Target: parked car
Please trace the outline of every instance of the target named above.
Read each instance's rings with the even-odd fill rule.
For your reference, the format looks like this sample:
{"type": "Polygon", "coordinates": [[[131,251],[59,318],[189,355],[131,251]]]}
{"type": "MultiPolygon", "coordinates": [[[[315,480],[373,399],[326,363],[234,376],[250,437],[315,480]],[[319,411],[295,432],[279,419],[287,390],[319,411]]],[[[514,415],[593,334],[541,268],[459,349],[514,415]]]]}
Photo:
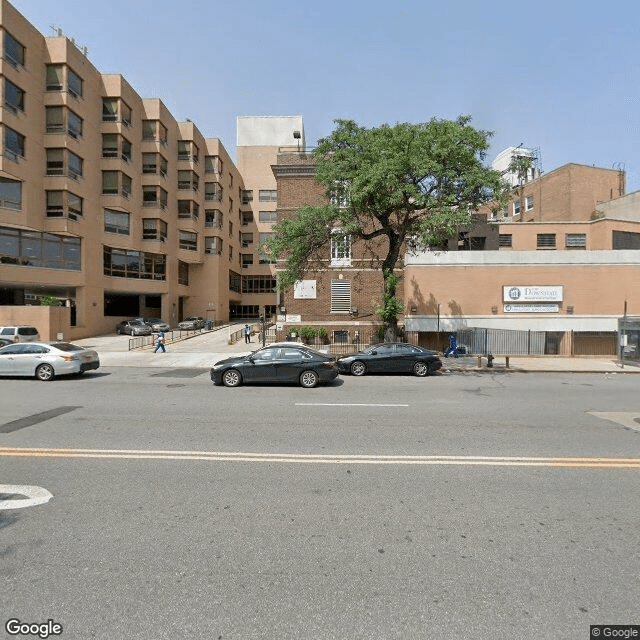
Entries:
{"type": "Polygon", "coordinates": [[[33,326],[27,325],[17,325],[15,326],[6,326],[0,327],[0,338],[5,338],[11,340],[11,342],[32,342],[41,340],[37,329],[33,326]]]}
{"type": "Polygon", "coordinates": [[[49,381],[58,375],[82,374],[88,370],[98,369],[100,365],[98,352],[65,342],[30,342],[13,344],[0,348],[0,376],[34,376],[41,381],[49,381]]]}
{"type": "Polygon", "coordinates": [[[334,357],[323,354],[303,345],[286,343],[269,345],[258,350],[249,355],[234,357],[216,362],[210,371],[211,379],[215,385],[234,387],[244,383],[297,383],[306,388],[312,388],[321,383],[329,383],[338,376],[337,362],[334,357]]]}
{"type": "Polygon", "coordinates": [[[127,320],[119,323],[116,328],[116,333],[120,335],[127,334],[133,336],[140,336],[151,335],[152,331],[150,326],[139,319],[135,319],[133,320],[127,320]]]}
{"type": "Polygon", "coordinates": [[[204,318],[200,317],[187,317],[182,321],[178,323],[178,329],[183,330],[195,330],[199,329],[204,328],[205,324],[204,318]]]}
{"type": "Polygon", "coordinates": [[[10,344],[14,344],[14,341],[10,339],[6,338],[0,338],[0,348],[10,344]]]}
{"type": "Polygon", "coordinates": [[[166,332],[170,331],[170,325],[159,318],[149,318],[144,321],[151,327],[153,332],[166,332]]]}
{"type": "Polygon", "coordinates": [[[349,373],[356,376],[361,376],[367,373],[412,373],[418,376],[422,377],[441,369],[442,363],[438,355],[434,352],[421,347],[405,343],[380,343],[355,354],[339,358],[337,362],[340,373],[349,373]]]}

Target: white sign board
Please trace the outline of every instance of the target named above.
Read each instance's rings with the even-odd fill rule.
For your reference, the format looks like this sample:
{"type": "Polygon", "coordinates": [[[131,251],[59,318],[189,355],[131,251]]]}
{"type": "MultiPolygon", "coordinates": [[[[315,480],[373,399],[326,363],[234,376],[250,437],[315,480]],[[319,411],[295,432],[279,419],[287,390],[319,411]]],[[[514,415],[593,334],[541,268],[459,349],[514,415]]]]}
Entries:
{"type": "Polygon", "coordinates": [[[295,315],[291,314],[291,315],[287,314],[286,317],[285,322],[290,323],[297,323],[301,322],[301,315],[295,315]]]}
{"type": "Polygon", "coordinates": [[[294,286],[294,299],[316,299],[316,280],[303,280],[301,281],[297,281],[294,286]]]}
{"type": "Polygon", "coordinates": [[[519,304],[515,305],[507,304],[504,307],[504,313],[555,313],[559,312],[559,305],[555,304],[519,304]]]}
{"type": "Polygon", "coordinates": [[[503,286],[503,302],[563,302],[563,286],[530,286],[512,285],[510,286],[503,286]]]}

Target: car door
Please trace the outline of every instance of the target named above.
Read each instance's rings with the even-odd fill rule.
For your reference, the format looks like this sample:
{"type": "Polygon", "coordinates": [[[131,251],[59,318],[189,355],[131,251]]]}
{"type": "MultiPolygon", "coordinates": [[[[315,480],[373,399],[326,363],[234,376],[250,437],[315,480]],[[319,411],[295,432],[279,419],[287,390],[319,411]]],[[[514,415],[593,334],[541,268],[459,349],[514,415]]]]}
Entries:
{"type": "Polygon", "coordinates": [[[275,363],[276,367],[276,374],[278,382],[297,382],[302,371],[309,364],[310,358],[303,350],[292,347],[280,347],[275,363]]]}
{"type": "Polygon", "coordinates": [[[278,348],[272,347],[268,347],[255,352],[251,357],[251,361],[248,361],[242,369],[242,375],[244,380],[248,382],[276,382],[276,361],[278,348]]]}
{"type": "Polygon", "coordinates": [[[35,345],[27,343],[21,343],[19,351],[14,356],[14,375],[29,376],[34,375],[36,367],[42,362],[44,357],[47,353],[48,349],[40,345],[35,345]]]}
{"type": "Polygon", "coordinates": [[[18,352],[19,354],[20,348],[24,345],[16,344],[5,348],[0,351],[0,375],[5,375],[9,376],[14,374],[15,366],[15,359],[18,352]]]}
{"type": "Polygon", "coordinates": [[[407,373],[412,373],[414,364],[417,360],[425,360],[419,356],[422,354],[416,349],[410,345],[400,344],[396,344],[396,354],[395,359],[398,372],[407,373]]]}
{"type": "Polygon", "coordinates": [[[377,373],[385,373],[394,371],[393,367],[394,345],[390,344],[382,344],[375,347],[371,354],[370,358],[367,363],[367,367],[370,372],[377,373]]]}

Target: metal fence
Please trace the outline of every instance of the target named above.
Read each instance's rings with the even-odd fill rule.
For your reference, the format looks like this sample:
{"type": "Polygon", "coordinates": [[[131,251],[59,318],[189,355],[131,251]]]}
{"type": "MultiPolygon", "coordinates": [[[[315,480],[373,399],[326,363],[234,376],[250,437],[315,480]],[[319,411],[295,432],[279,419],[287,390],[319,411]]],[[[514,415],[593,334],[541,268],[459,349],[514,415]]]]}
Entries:
{"type": "Polygon", "coordinates": [[[523,330],[509,330],[482,328],[473,328],[456,331],[457,343],[466,346],[469,353],[476,355],[507,355],[512,356],[523,355],[544,355],[546,346],[546,332],[542,331],[523,330]]]}
{"type": "MultiPolygon", "coordinates": [[[[195,335],[219,330],[225,326],[221,321],[210,324],[211,328],[205,328],[194,330],[185,330],[175,329],[164,332],[165,344],[179,341],[195,335]]],[[[158,332],[155,332],[147,336],[138,336],[129,338],[128,351],[141,348],[155,344],[158,337],[158,332]]]]}

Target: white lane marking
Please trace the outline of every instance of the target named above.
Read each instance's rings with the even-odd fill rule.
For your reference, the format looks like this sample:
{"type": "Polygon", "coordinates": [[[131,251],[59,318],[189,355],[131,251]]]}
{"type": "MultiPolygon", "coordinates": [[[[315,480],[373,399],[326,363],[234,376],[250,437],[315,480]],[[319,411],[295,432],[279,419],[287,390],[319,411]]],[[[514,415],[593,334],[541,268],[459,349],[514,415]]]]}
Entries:
{"type": "Polygon", "coordinates": [[[640,412],[594,412],[592,411],[587,413],[596,417],[617,423],[630,429],[640,432],[640,423],[636,422],[636,418],[640,417],[640,412]]]}
{"type": "Polygon", "coordinates": [[[0,485],[0,494],[6,494],[11,495],[15,494],[28,497],[25,499],[18,499],[0,500],[0,510],[21,508],[43,504],[49,501],[53,496],[50,492],[43,488],[35,486],[21,485],[0,485]]]}
{"type": "Polygon", "coordinates": [[[345,407],[349,406],[358,407],[408,407],[408,404],[375,404],[353,403],[295,403],[295,406],[328,406],[345,407]]]}
{"type": "Polygon", "coordinates": [[[640,468],[640,458],[576,457],[483,456],[419,455],[313,454],[281,453],[210,452],[198,451],[165,451],[73,449],[4,448],[0,448],[0,457],[82,458],[129,459],[196,460],[230,462],[296,463],[323,464],[403,465],[462,465],[485,466],[565,467],[618,468],[640,468]]]}

